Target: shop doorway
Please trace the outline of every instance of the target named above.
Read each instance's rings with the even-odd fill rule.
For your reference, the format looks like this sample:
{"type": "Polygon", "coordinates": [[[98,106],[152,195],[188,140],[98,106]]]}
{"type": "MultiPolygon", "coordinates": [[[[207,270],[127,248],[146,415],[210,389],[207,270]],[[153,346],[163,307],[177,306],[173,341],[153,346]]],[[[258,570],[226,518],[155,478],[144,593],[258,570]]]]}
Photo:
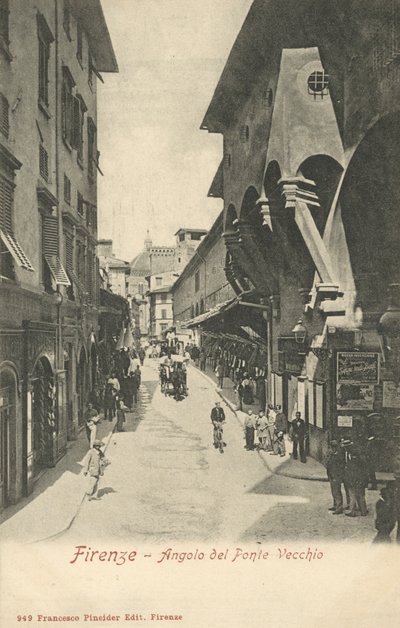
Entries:
{"type": "Polygon", "coordinates": [[[32,433],[33,475],[35,476],[43,469],[52,465],[52,449],[53,435],[55,428],[55,407],[54,378],[50,363],[47,358],[43,357],[37,362],[32,378],[32,433]]]}

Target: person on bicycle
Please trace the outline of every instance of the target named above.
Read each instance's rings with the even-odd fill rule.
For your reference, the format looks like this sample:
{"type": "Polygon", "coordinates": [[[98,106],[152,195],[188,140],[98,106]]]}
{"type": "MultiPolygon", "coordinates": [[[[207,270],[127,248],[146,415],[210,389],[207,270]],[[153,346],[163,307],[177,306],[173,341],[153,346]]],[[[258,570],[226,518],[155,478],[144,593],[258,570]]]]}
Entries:
{"type": "Polygon", "coordinates": [[[219,430],[222,430],[222,426],[225,421],[225,414],[223,409],[221,406],[219,401],[216,401],[214,406],[211,411],[211,421],[213,425],[213,443],[215,448],[219,448],[219,440],[222,439],[222,434],[220,439],[219,437],[220,435],[219,430]]]}

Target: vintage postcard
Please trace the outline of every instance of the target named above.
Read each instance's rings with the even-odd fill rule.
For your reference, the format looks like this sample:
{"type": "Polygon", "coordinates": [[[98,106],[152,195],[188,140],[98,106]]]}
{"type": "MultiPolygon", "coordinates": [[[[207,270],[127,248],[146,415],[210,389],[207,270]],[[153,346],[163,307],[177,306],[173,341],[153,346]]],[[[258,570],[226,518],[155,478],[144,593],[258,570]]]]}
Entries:
{"type": "Polygon", "coordinates": [[[0,624],[1,628],[53,626],[225,628],[393,628],[399,625],[400,605],[397,590],[400,517],[400,0],[0,0],[0,624]]]}

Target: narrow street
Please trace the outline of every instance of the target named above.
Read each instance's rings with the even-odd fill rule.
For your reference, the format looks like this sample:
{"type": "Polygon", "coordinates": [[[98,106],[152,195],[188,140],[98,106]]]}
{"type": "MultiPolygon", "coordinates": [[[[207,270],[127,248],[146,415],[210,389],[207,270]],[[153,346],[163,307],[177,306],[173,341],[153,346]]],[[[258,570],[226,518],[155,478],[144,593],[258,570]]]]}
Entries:
{"type": "Polygon", "coordinates": [[[189,371],[189,396],[180,402],[160,394],[156,361],[149,360],[144,366],[138,406],[127,417],[124,432],[112,435],[106,454],[111,463],[106,469],[99,491],[100,501],[94,502],[84,501],[70,529],[61,536],[63,540],[82,542],[83,538],[98,539],[133,538],[144,542],[159,543],[169,540],[182,541],[241,540],[245,542],[267,542],[275,539],[334,540],[371,542],[373,535],[373,504],[377,498],[377,492],[369,492],[370,514],[365,518],[332,517],[328,509],[331,498],[328,483],[288,478],[271,472],[266,464],[267,456],[245,451],[241,427],[234,413],[226,407],[225,439],[227,446],[223,455],[212,447],[212,431],[209,414],[214,402],[219,398],[211,381],[192,366],[189,371]]]}

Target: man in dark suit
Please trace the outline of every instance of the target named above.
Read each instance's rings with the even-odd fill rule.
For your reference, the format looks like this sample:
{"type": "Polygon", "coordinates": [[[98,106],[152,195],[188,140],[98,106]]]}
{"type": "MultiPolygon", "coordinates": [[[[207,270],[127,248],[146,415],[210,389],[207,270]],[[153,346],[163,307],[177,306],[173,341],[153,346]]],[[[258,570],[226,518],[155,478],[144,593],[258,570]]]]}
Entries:
{"type": "Polygon", "coordinates": [[[333,505],[329,510],[333,511],[333,515],[338,515],[343,513],[343,497],[341,487],[342,483],[344,483],[345,475],[345,459],[344,452],[339,448],[339,444],[336,440],[332,440],[330,444],[330,449],[326,467],[327,469],[327,473],[330,484],[333,501],[333,505]]]}
{"type": "Polygon", "coordinates": [[[296,412],[295,417],[291,424],[290,433],[291,438],[293,442],[293,458],[296,459],[298,458],[298,449],[300,454],[300,459],[302,463],[306,463],[305,441],[307,434],[307,428],[305,423],[301,416],[301,412],[296,412]]]}
{"type": "Polygon", "coordinates": [[[223,409],[221,406],[219,401],[216,401],[214,406],[211,411],[211,421],[214,427],[213,438],[214,447],[219,447],[217,436],[217,431],[222,425],[225,421],[225,414],[223,409]]]}

